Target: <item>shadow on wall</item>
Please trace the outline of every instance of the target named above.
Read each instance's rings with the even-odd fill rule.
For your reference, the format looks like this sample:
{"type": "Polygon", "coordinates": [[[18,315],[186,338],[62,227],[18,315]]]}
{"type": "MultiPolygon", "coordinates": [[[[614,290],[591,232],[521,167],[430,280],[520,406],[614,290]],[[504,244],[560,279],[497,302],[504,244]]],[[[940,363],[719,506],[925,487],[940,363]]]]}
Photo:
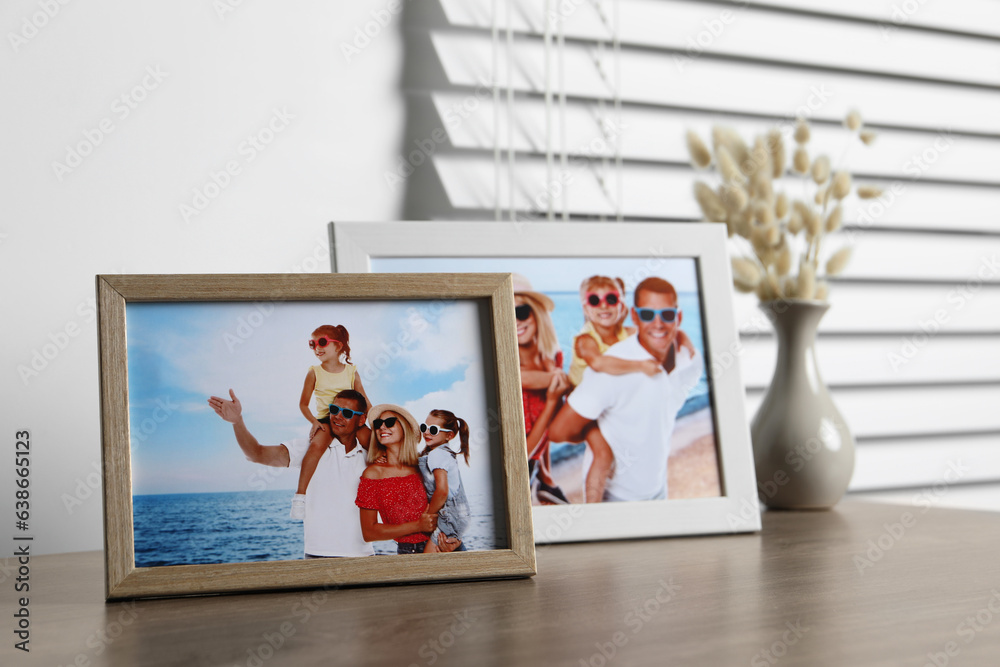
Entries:
{"type": "MultiPolygon", "coordinates": [[[[476,99],[476,90],[449,85],[445,71],[431,41],[432,30],[452,30],[439,1],[413,0],[405,2],[401,24],[404,60],[400,88],[405,99],[406,117],[402,143],[391,170],[384,175],[384,182],[389,194],[398,197],[402,191],[401,220],[414,220],[492,218],[481,210],[460,210],[452,206],[433,161],[433,156],[462,151],[453,146],[448,137],[448,128],[463,121],[458,114],[448,113],[444,118],[435,107],[432,97],[433,91],[451,91],[476,99]]],[[[479,88],[478,105],[491,99],[490,88],[479,88]]],[[[483,208],[491,208],[493,202],[487,202],[483,208]]]]}

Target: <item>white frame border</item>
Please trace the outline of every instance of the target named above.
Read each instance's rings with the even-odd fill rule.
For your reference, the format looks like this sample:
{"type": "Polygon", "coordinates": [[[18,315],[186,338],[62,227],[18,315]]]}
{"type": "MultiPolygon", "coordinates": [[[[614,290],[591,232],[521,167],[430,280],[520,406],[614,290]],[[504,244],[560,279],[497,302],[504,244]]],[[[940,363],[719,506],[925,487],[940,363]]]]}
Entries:
{"type": "MultiPolygon", "coordinates": [[[[372,258],[411,257],[431,253],[437,256],[472,257],[603,257],[696,258],[701,293],[707,370],[713,357],[740,349],[733,308],[732,279],[723,225],[680,223],[398,222],[378,223],[330,223],[332,270],[342,273],[369,273],[372,258]]],[[[739,364],[732,364],[724,373],[712,376],[712,402],[720,464],[720,480],[726,495],[716,498],[614,504],[579,504],[564,506],[533,506],[535,544],[688,535],[725,534],[760,531],[761,523],[744,389],[739,364]]]]}

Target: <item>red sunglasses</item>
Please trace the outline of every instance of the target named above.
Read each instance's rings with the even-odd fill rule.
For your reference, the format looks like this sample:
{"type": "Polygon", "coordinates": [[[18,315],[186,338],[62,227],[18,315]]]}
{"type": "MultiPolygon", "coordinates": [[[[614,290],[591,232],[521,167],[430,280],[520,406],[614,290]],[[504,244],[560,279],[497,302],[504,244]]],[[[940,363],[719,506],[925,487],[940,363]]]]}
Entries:
{"type": "Polygon", "coordinates": [[[329,339],[325,337],[321,337],[317,340],[310,340],[309,345],[310,349],[315,349],[317,346],[322,347],[326,347],[331,343],[336,341],[333,339],[329,339]]]}
{"type": "Polygon", "coordinates": [[[609,292],[602,297],[595,293],[589,293],[587,296],[587,302],[590,306],[595,307],[601,305],[602,301],[608,306],[617,306],[620,302],[620,298],[618,292],[609,292]]]}

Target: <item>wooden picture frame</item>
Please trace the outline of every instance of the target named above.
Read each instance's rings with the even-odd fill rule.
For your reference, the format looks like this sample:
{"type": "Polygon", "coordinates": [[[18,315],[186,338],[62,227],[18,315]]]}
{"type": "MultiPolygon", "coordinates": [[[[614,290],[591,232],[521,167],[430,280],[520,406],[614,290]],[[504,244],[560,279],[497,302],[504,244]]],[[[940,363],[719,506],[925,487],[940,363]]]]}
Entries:
{"type": "MultiPolygon", "coordinates": [[[[342,273],[463,270],[467,266],[523,273],[531,281],[532,266],[550,278],[564,264],[567,272],[585,270],[580,267],[633,265],[633,288],[643,276],[677,268],[693,275],[696,293],[688,299],[700,316],[705,374],[712,434],[715,438],[719,495],[715,497],[592,503],[571,500],[570,504],[540,505],[533,487],[535,543],[547,543],[683,535],[716,534],[759,531],[761,524],[743,388],[738,360],[741,348],[734,319],[731,274],[724,227],[716,225],[619,223],[479,222],[330,223],[333,269],[342,273]]],[[[581,273],[559,293],[548,295],[583,308],[576,292],[581,280],[595,271],[581,273]]],[[[578,320],[571,336],[576,336],[582,320],[578,320]]],[[[570,353],[560,337],[563,351],[570,353]]]]}
{"type": "MultiPolygon", "coordinates": [[[[106,576],[106,599],[209,594],[279,589],[533,576],[535,567],[524,438],[509,274],[399,275],[266,274],[262,275],[101,275],[96,278],[98,295],[106,576]],[[480,341],[467,344],[481,346],[483,389],[494,424],[482,431],[489,463],[496,541],[490,550],[431,554],[290,560],[137,566],[133,508],[134,476],[156,480],[133,459],[146,452],[133,449],[140,424],[130,424],[130,396],[139,396],[140,390],[130,385],[129,368],[140,348],[130,349],[127,328],[148,303],[171,315],[175,305],[209,310],[266,303],[276,308],[366,308],[394,313],[406,304],[427,302],[475,313],[480,341]]],[[[308,330],[287,332],[302,349],[308,338],[308,330]]],[[[234,439],[233,466],[244,463],[234,439]]],[[[303,438],[308,435],[308,426],[298,414],[303,438]]],[[[219,385],[219,394],[225,396],[226,387],[219,385]]]]}

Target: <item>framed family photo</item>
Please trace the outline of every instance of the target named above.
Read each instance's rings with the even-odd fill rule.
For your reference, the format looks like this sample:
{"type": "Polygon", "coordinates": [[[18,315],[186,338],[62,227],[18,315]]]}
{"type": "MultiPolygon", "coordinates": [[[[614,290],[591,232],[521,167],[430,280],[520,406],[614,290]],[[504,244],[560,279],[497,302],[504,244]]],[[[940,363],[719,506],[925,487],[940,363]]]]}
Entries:
{"type": "Polygon", "coordinates": [[[733,315],[730,271],[724,228],[716,225],[605,223],[399,222],[395,223],[331,223],[334,269],[341,273],[502,271],[512,273],[522,402],[536,543],[759,531],[760,521],[743,387],[739,371],[739,341],[733,315]]]}
{"type": "Polygon", "coordinates": [[[510,274],[479,273],[430,275],[121,275],[97,277],[105,502],[106,598],[110,599],[310,587],[532,576],[535,566],[510,274]]]}

